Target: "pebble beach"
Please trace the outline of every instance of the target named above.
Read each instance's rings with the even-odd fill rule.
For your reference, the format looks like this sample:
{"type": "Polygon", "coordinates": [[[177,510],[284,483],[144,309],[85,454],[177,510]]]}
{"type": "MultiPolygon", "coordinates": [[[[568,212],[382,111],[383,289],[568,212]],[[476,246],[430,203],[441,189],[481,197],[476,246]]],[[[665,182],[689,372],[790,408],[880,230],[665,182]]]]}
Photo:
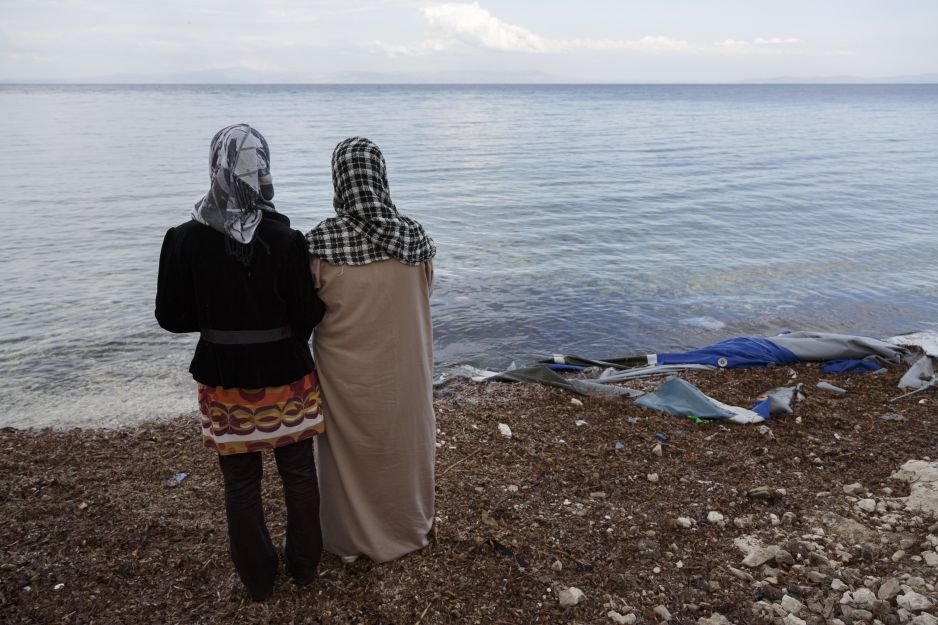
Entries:
{"type": "MultiPolygon", "coordinates": [[[[383,566],[362,560],[347,564],[326,553],[315,583],[298,589],[282,574],[271,601],[250,603],[228,559],[220,472],[213,454],[200,446],[195,417],[188,415],[115,429],[0,430],[0,467],[5,475],[0,498],[0,621],[7,623],[404,623],[598,623],[845,625],[850,623],[935,625],[938,621],[938,522],[936,450],[938,391],[935,387],[892,403],[905,364],[874,374],[822,375],[816,363],[791,367],[687,372],[682,376],[709,395],[729,404],[748,405],[763,391],[800,381],[807,396],[794,404],[794,412],[759,426],[695,422],[634,406],[629,399],[582,397],[544,386],[453,380],[437,389],[437,516],[429,548],[383,566]],[[848,391],[838,395],[815,387],[823,378],[848,391]]],[[[285,531],[285,510],[271,457],[265,460],[265,512],[276,545],[285,531]]],[[[645,380],[631,386],[648,391],[658,382],[645,380]]]]}

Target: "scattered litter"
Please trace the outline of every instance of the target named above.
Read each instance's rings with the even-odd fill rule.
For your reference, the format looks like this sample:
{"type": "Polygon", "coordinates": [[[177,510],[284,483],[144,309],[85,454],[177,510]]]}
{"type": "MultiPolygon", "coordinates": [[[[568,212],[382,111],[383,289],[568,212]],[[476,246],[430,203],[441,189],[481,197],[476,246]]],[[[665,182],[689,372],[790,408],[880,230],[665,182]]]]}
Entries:
{"type": "Polygon", "coordinates": [[[614,448],[617,450],[619,450],[624,449],[624,445],[619,441],[616,441],[615,444],[614,448]]]}
{"type": "Polygon", "coordinates": [[[54,585],[53,589],[56,591],[58,591],[64,589],[65,585],[64,583],[58,583],[54,585]]]}
{"type": "Polygon", "coordinates": [[[936,382],[936,377],[935,358],[930,356],[924,356],[915,362],[903,376],[900,380],[898,387],[903,388],[920,389],[928,387],[936,382]]]}
{"type": "Polygon", "coordinates": [[[579,427],[581,426],[588,425],[588,421],[581,419],[579,419],[575,421],[575,425],[579,427]]]}
{"type": "Polygon", "coordinates": [[[760,425],[757,431],[760,435],[767,436],[771,439],[775,438],[774,434],[768,426],[764,425],[760,425]]]}
{"type": "Polygon", "coordinates": [[[693,415],[700,418],[717,419],[725,419],[737,423],[756,423],[766,420],[763,416],[745,408],[730,406],[709,397],[687,381],[680,378],[673,378],[666,381],[653,393],[649,393],[636,400],[634,404],[647,408],[658,410],[677,416],[688,416],[693,415]]]}
{"type": "Polygon", "coordinates": [[[888,413],[880,416],[879,419],[883,421],[904,421],[905,417],[901,414],[893,412],[894,413],[888,413]]]}
{"type": "Polygon", "coordinates": [[[846,394],[847,392],[845,389],[835,386],[825,381],[821,381],[817,383],[817,388],[829,391],[838,394],[846,394]]]}
{"type": "Polygon", "coordinates": [[[188,477],[189,474],[186,472],[177,472],[175,475],[169,478],[164,482],[167,487],[175,487],[188,477]]]}
{"type": "MultiPolygon", "coordinates": [[[[799,383],[794,386],[782,387],[777,387],[759,395],[757,399],[763,401],[768,400],[768,413],[771,415],[782,413],[791,414],[793,411],[792,405],[794,401],[799,401],[804,399],[804,395],[802,391],[803,384],[799,383]]],[[[759,412],[758,404],[754,411],[759,412]]]]}
{"type": "Polygon", "coordinates": [[[663,442],[668,442],[669,438],[664,434],[660,433],[655,433],[655,438],[663,442]]]}
{"type": "Polygon", "coordinates": [[[503,423],[498,423],[498,429],[501,435],[507,438],[512,438],[512,432],[510,428],[507,424],[503,423]]]}

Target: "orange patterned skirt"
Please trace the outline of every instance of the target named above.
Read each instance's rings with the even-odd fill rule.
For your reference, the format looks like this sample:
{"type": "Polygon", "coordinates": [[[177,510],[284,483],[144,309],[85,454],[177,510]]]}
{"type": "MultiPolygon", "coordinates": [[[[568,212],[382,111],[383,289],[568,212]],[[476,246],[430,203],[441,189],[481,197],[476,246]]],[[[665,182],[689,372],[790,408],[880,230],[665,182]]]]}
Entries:
{"type": "Polygon", "coordinates": [[[302,378],[290,384],[256,389],[228,388],[198,384],[198,394],[203,444],[223,455],[244,453],[276,448],[314,437],[324,431],[324,424],[317,373],[315,369],[302,378]]]}

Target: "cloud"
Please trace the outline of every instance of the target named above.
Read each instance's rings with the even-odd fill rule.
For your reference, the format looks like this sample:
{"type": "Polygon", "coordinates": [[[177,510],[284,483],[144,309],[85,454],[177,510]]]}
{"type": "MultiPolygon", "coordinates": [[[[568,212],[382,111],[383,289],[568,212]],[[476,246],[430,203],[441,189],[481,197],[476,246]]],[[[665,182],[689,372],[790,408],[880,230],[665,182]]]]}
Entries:
{"type": "Polygon", "coordinates": [[[696,45],[684,40],[662,35],[650,35],[635,39],[553,39],[539,35],[521,26],[510,24],[494,16],[477,2],[435,4],[421,8],[420,12],[430,30],[428,38],[415,44],[396,44],[379,41],[372,42],[371,48],[380,50],[391,56],[418,56],[449,50],[472,49],[514,53],[540,54],[559,53],[574,50],[609,51],[630,51],[645,54],[698,54],[719,53],[723,54],[782,53],[799,43],[799,39],[782,37],[756,38],[748,41],[728,39],[707,45],[696,45]]]}
{"type": "Polygon", "coordinates": [[[766,38],[758,37],[751,40],[744,40],[728,39],[712,43],[712,49],[718,52],[743,55],[760,54],[787,54],[798,51],[797,46],[802,43],[800,39],[791,37],[772,37],[766,38]]]}
{"type": "Polygon", "coordinates": [[[629,50],[648,53],[693,52],[694,48],[686,41],[660,35],[656,36],[646,36],[636,40],[581,39],[559,42],[560,47],[589,49],[598,51],[611,50],[629,50]]]}
{"type": "Polygon", "coordinates": [[[470,4],[441,4],[422,8],[421,12],[431,28],[445,37],[451,37],[470,45],[492,50],[510,52],[527,52],[540,53],[550,51],[550,42],[522,27],[508,24],[500,20],[474,2],[470,4]]]}

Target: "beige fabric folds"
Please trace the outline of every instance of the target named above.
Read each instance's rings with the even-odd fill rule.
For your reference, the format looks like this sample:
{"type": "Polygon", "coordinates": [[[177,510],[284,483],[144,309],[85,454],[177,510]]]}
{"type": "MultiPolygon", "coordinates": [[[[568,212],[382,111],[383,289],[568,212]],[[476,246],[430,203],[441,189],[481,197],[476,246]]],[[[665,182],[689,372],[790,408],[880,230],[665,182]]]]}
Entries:
{"type": "Polygon", "coordinates": [[[426,546],[434,515],[435,419],[432,402],[432,329],[429,300],[433,276],[431,262],[412,267],[391,259],[362,265],[336,265],[313,258],[310,265],[320,296],[328,311],[314,332],[314,352],[322,391],[327,431],[316,440],[321,496],[321,519],[325,549],[340,556],[365,555],[378,562],[389,561],[426,546]]]}

